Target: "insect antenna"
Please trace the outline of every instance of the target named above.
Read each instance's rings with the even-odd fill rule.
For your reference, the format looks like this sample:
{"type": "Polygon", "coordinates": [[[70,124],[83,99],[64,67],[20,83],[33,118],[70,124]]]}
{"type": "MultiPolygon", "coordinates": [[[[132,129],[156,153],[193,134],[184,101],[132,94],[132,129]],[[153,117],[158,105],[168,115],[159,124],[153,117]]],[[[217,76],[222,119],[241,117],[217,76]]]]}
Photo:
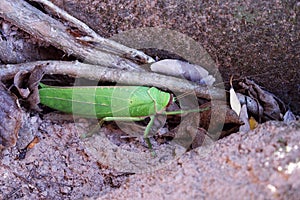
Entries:
{"type": "MultiPolygon", "coordinates": [[[[239,78],[235,78],[231,81],[241,81],[245,78],[251,78],[263,76],[272,74],[276,74],[278,72],[274,71],[276,72],[267,72],[255,74],[251,74],[246,76],[239,75],[241,76],[239,78]]],[[[194,93],[193,91],[188,91],[190,92],[186,92],[181,94],[174,97],[173,101],[179,101],[181,99],[194,93]]],[[[230,80],[226,81],[220,82],[212,85],[214,86],[212,87],[217,87],[225,84],[229,84],[230,82],[230,80]]],[[[225,91],[228,92],[230,91],[225,91]]]]}
{"type": "MultiPolygon", "coordinates": [[[[267,72],[255,74],[252,74],[245,76],[240,75],[240,78],[234,78],[233,81],[241,81],[245,78],[251,78],[258,77],[262,76],[275,74],[279,72],[273,71],[275,72],[267,72]]],[[[213,86],[219,86],[225,84],[229,84],[230,82],[230,80],[226,81],[225,81],[214,84],[213,86]]]]}
{"type": "Polygon", "coordinates": [[[194,93],[193,91],[189,91],[191,92],[186,92],[179,95],[175,97],[172,97],[176,100],[179,100],[194,93]]]}

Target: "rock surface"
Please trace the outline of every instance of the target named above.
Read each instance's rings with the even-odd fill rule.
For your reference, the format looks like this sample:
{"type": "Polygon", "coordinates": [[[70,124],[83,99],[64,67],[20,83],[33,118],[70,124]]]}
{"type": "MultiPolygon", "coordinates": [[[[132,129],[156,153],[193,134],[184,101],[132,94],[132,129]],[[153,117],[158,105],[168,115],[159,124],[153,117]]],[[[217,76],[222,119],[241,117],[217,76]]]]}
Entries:
{"type": "Polygon", "coordinates": [[[299,159],[300,155],[300,121],[292,123],[288,126],[282,123],[272,121],[258,126],[255,130],[247,133],[242,133],[233,134],[223,139],[218,141],[209,147],[201,147],[188,153],[178,160],[174,161],[167,168],[151,173],[134,175],[130,177],[124,185],[118,189],[107,194],[98,199],[205,199],[297,199],[300,194],[299,188],[300,184],[300,163],[299,159]]]}

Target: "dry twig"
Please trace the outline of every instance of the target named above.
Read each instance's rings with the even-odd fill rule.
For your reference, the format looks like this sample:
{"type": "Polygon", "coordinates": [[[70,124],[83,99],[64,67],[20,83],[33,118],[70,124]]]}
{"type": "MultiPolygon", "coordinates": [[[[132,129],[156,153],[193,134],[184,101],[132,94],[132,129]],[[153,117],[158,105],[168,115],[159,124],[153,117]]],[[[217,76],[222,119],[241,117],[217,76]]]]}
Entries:
{"type": "Polygon", "coordinates": [[[134,85],[139,85],[154,86],[163,89],[167,89],[174,92],[191,93],[195,92],[195,94],[199,97],[207,99],[224,99],[225,91],[214,87],[205,87],[189,81],[182,79],[158,74],[149,72],[125,71],[126,70],[115,69],[76,62],[56,61],[40,61],[36,62],[26,63],[13,65],[9,64],[5,65],[0,65],[0,80],[7,80],[12,78],[18,71],[23,70],[32,71],[36,65],[45,65],[45,73],[50,74],[67,74],[74,77],[79,77],[96,80],[115,82],[123,84],[134,85]]]}
{"type": "Polygon", "coordinates": [[[138,60],[142,62],[150,62],[154,60],[143,53],[138,51],[101,37],[86,25],[68,14],[49,2],[47,1],[39,1],[50,7],[61,16],[70,21],[69,23],[76,27],[81,31],[79,36],[75,34],[71,27],[67,27],[59,21],[52,18],[48,15],[45,14],[25,1],[21,0],[16,0],[12,1],[8,0],[1,0],[0,7],[0,16],[9,21],[13,24],[42,41],[44,41],[62,50],[70,55],[74,55],[78,58],[90,63],[126,69],[144,70],[136,64],[122,57],[130,57],[134,60],[138,60]],[[90,38],[90,41],[84,41],[84,38],[90,38]]]}
{"type": "Polygon", "coordinates": [[[88,34],[88,36],[77,38],[78,39],[87,42],[96,42],[97,46],[100,50],[110,52],[108,53],[116,54],[120,56],[124,56],[125,55],[132,59],[141,61],[144,63],[151,63],[155,61],[155,60],[142,52],[128,47],[118,43],[112,40],[107,39],[100,36],[94,31],[84,23],[67,13],[63,10],[58,7],[51,2],[47,0],[31,0],[37,2],[38,2],[43,4],[59,15],[62,18],[71,23],[80,30],[83,31],[88,34]]]}

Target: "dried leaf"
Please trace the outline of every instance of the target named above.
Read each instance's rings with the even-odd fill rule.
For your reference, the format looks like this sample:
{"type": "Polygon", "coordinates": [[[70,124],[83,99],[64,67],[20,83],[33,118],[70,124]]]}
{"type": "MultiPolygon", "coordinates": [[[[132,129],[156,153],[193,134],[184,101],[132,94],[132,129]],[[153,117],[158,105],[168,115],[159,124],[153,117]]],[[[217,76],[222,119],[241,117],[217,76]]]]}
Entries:
{"type": "Polygon", "coordinates": [[[230,91],[230,105],[233,110],[238,114],[236,115],[239,115],[241,110],[241,105],[239,100],[233,88],[232,81],[233,76],[231,76],[230,83],[231,86],[230,91]]]}
{"type": "Polygon", "coordinates": [[[193,141],[191,145],[191,149],[194,149],[198,147],[202,146],[203,142],[204,142],[206,135],[208,135],[207,131],[205,129],[201,128],[199,128],[198,131],[197,131],[193,141]]]}
{"type": "Polygon", "coordinates": [[[37,65],[33,70],[31,73],[31,74],[28,81],[28,86],[31,91],[36,90],[38,86],[40,81],[44,75],[45,73],[45,66],[43,65],[37,65]]]}
{"type": "Polygon", "coordinates": [[[255,119],[255,118],[251,116],[249,119],[250,129],[253,130],[257,127],[258,123],[255,119]]]}
{"type": "MultiPolygon", "coordinates": [[[[213,109],[211,109],[204,111],[200,113],[200,124],[199,126],[203,128],[209,132],[209,136],[212,138],[217,139],[231,134],[238,131],[240,126],[244,124],[241,122],[238,115],[231,109],[229,107],[226,102],[222,101],[214,101],[213,104],[213,109]]],[[[207,102],[207,103],[201,105],[200,108],[212,107],[211,102],[207,102]]]]}
{"type": "Polygon", "coordinates": [[[33,69],[31,73],[23,70],[18,72],[14,77],[14,85],[18,92],[25,102],[23,106],[27,108],[29,107],[30,109],[40,111],[39,107],[38,106],[39,100],[38,85],[44,74],[44,66],[42,65],[38,65],[33,69]]]}
{"type": "Polygon", "coordinates": [[[180,124],[173,129],[167,134],[164,134],[164,136],[170,135],[169,136],[173,137],[172,143],[175,143],[180,146],[186,148],[184,149],[189,149],[198,132],[198,127],[199,117],[198,113],[190,113],[182,117],[180,124]]]}
{"type": "Polygon", "coordinates": [[[264,90],[259,86],[257,84],[250,80],[246,79],[244,79],[244,81],[240,83],[241,86],[248,91],[250,97],[257,99],[262,106],[263,108],[263,119],[266,120],[281,120],[282,116],[282,111],[286,112],[285,111],[285,107],[281,100],[280,100],[272,94],[271,93],[264,90]]]}
{"type": "Polygon", "coordinates": [[[44,66],[42,65],[38,65],[40,66],[36,66],[33,71],[32,71],[28,81],[28,88],[30,89],[31,93],[27,100],[30,106],[30,109],[38,111],[42,110],[38,107],[38,103],[40,102],[38,88],[39,83],[43,76],[45,72],[44,70],[44,66]]]}
{"type": "Polygon", "coordinates": [[[256,100],[251,97],[244,95],[240,93],[236,93],[241,105],[245,104],[247,107],[247,109],[251,116],[255,116],[258,120],[260,123],[263,116],[263,108],[258,101],[259,100],[256,100]]]}
{"type": "Polygon", "coordinates": [[[191,64],[190,63],[174,59],[166,59],[153,63],[150,67],[152,71],[172,76],[185,78],[185,79],[205,85],[212,86],[215,81],[215,79],[213,76],[209,75],[208,71],[202,67],[197,65],[191,64]]]}
{"type": "Polygon", "coordinates": [[[24,88],[24,87],[26,80],[28,80],[29,75],[30,75],[28,71],[26,71],[22,70],[18,72],[14,77],[14,85],[18,91],[20,95],[22,98],[26,98],[28,97],[30,93],[29,88],[24,88]]]}

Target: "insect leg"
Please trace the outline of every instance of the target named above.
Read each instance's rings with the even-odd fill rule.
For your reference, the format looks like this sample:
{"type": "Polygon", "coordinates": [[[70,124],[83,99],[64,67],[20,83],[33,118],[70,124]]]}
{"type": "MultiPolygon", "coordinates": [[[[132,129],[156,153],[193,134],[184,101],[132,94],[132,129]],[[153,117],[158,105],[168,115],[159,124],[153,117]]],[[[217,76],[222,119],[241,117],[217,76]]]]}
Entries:
{"type": "Polygon", "coordinates": [[[105,117],[101,119],[103,125],[104,120],[105,121],[141,121],[145,119],[146,118],[148,118],[143,116],[141,117],[105,117]]]}
{"type": "Polygon", "coordinates": [[[190,113],[198,112],[202,112],[210,109],[210,107],[206,107],[206,108],[197,109],[185,110],[169,111],[164,112],[164,114],[169,115],[185,114],[190,113]]]}
{"type": "MultiPolygon", "coordinates": [[[[106,117],[100,120],[99,124],[98,122],[97,128],[101,126],[104,122],[105,121],[141,121],[148,117],[141,117],[106,117]]],[[[155,117],[156,116],[152,115],[150,116],[150,120],[144,132],[144,136],[143,137],[148,146],[149,149],[151,150],[152,156],[156,156],[155,152],[153,150],[152,145],[149,139],[148,135],[154,123],[155,117]]],[[[87,134],[83,136],[80,137],[84,138],[90,136],[93,134],[93,130],[92,132],[87,134]]]]}
{"type": "MultiPolygon", "coordinates": [[[[155,152],[153,150],[152,145],[148,136],[149,132],[150,132],[151,128],[153,125],[155,120],[155,116],[153,115],[151,115],[150,118],[150,120],[144,132],[144,136],[143,137],[149,148],[152,154],[152,156],[156,156],[155,152]]],[[[102,121],[139,121],[143,120],[148,117],[106,117],[101,120],[102,121]]]]}
{"type": "Polygon", "coordinates": [[[81,134],[80,138],[83,139],[89,137],[90,137],[95,133],[97,129],[101,127],[103,123],[102,119],[101,121],[97,123],[97,124],[91,131],[87,133],[81,134]]]}
{"type": "Polygon", "coordinates": [[[152,147],[152,145],[148,136],[149,133],[151,128],[153,125],[155,118],[155,117],[153,114],[151,117],[150,115],[150,120],[145,130],[144,135],[143,137],[146,142],[148,146],[151,151],[153,157],[157,156],[156,155],[152,147]]]}
{"type": "Polygon", "coordinates": [[[94,129],[86,134],[82,134],[81,137],[81,138],[85,138],[89,137],[93,135],[97,129],[101,127],[105,121],[141,121],[145,119],[147,117],[104,117],[106,118],[102,118],[98,123],[94,129]]]}
{"type": "Polygon", "coordinates": [[[156,113],[158,113],[156,106],[156,99],[152,97],[151,92],[150,94],[150,89],[148,89],[147,92],[150,98],[152,99],[155,112],[156,113]]]}

